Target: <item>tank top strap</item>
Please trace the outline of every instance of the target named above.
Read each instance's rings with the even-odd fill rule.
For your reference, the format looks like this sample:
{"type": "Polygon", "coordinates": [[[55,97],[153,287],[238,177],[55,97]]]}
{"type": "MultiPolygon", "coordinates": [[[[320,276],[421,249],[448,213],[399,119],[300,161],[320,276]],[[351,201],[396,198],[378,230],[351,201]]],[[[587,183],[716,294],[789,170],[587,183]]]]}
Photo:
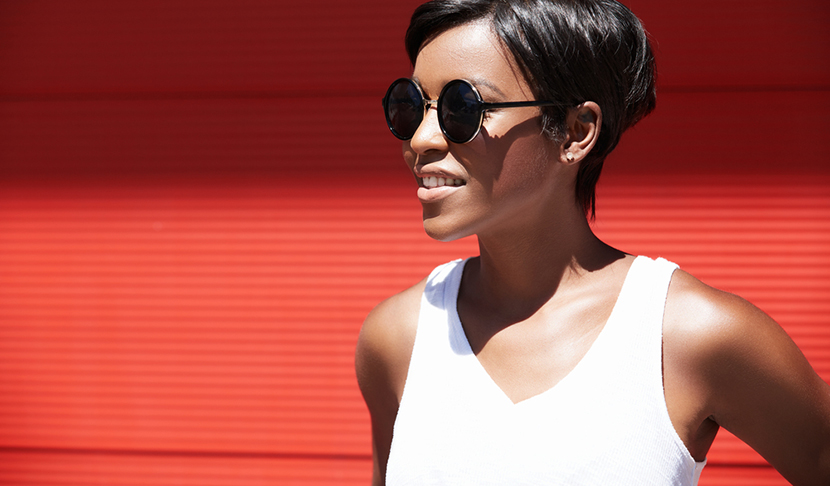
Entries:
{"type": "Polygon", "coordinates": [[[634,313],[641,319],[654,323],[659,323],[662,327],[662,321],[668,289],[673,273],[677,268],[676,264],[661,258],[654,260],[640,255],[634,260],[626,278],[625,283],[619,296],[615,311],[634,313]]]}
{"type": "Polygon", "coordinates": [[[642,358],[641,364],[648,369],[640,370],[648,373],[650,382],[658,378],[662,394],[662,324],[669,284],[677,265],[662,258],[654,260],[639,255],[632,264],[611,315],[603,332],[603,338],[614,343],[614,348],[627,354],[633,354],[642,358]]]}

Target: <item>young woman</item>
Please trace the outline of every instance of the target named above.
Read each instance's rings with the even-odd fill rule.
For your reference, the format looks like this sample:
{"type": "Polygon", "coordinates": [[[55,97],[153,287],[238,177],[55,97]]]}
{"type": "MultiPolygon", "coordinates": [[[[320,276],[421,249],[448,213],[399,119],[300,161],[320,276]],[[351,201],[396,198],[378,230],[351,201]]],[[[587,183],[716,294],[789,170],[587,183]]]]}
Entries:
{"type": "Polygon", "coordinates": [[[654,60],[639,19],[614,0],[435,0],[415,10],[405,41],[414,68],[411,78],[394,81],[383,100],[392,133],[403,141],[403,157],[416,178],[426,233],[442,242],[477,234],[481,256],[439,266],[425,280],[378,305],[366,319],[358,343],[356,362],[359,383],[371,415],[374,450],[374,484],[427,484],[695,485],[718,429],[722,425],[753,447],[794,484],[830,484],[830,387],[817,376],[794,343],[772,319],[742,299],[707,286],[669,262],[633,256],[604,244],[592,232],[587,219],[593,213],[594,189],[605,157],[612,151],[622,134],[655,106],[654,60]]]}

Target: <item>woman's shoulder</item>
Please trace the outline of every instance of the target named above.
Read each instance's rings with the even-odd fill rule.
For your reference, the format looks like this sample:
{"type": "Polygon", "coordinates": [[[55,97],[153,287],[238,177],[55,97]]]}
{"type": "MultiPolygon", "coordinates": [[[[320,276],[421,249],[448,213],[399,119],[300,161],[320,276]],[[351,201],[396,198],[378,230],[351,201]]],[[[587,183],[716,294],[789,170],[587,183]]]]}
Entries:
{"type": "Polygon", "coordinates": [[[364,395],[383,388],[400,398],[405,380],[414,343],[420,307],[420,300],[428,279],[423,280],[409,288],[382,301],[367,316],[360,331],[356,351],[356,367],[358,380],[364,395]]]}
{"type": "Polygon", "coordinates": [[[427,282],[426,278],[417,284],[381,302],[369,313],[364,322],[358,338],[355,359],[355,369],[359,387],[369,410],[372,422],[374,477],[374,483],[382,482],[385,472],[385,467],[391,445],[392,433],[408,370],[416,333],[421,297],[427,282]]]}
{"type": "Polygon", "coordinates": [[[416,284],[384,300],[369,312],[364,322],[359,336],[358,351],[363,347],[368,347],[380,353],[391,354],[397,358],[403,355],[408,363],[414,341],[420,310],[421,299],[429,281],[443,280],[446,276],[463,268],[463,260],[455,260],[438,266],[426,277],[416,284]]]}
{"type": "Polygon", "coordinates": [[[755,347],[775,343],[788,345],[792,343],[791,339],[773,319],[757,307],[746,300],[734,294],[709,286],[685,271],[677,269],[672,277],[667,296],[664,324],[664,336],[669,340],[677,340],[691,353],[700,353],[713,356],[720,352],[732,353],[742,348],[755,347]]]}
{"type": "Polygon", "coordinates": [[[427,277],[416,284],[384,300],[369,312],[363,324],[359,340],[368,340],[373,343],[401,344],[395,341],[409,341],[408,335],[410,334],[414,344],[414,335],[420,309],[420,300],[427,282],[427,277]]]}
{"type": "Polygon", "coordinates": [[[757,370],[767,367],[791,366],[802,369],[807,363],[801,352],[788,335],[775,320],[753,304],[734,294],[709,286],[683,270],[678,269],[674,273],[668,291],[664,321],[664,353],[670,358],[683,360],[682,364],[687,369],[697,369],[715,376],[724,368],[733,369],[737,366],[750,366],[757,370]]]}

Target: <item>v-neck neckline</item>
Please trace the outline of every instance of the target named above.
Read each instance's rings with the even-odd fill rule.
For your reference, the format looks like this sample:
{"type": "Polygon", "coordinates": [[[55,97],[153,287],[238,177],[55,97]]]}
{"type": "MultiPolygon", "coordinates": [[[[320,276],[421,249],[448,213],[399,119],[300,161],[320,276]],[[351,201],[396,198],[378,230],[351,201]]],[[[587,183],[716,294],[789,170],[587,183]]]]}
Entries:
{"type": "Polygon", "coordinates": [[[475,362],[475,366],[496,391],[506,402],[514,407],[518,407],[538,400],[545,396],[555,394],[557,390],[561,389],[563,384],[573,380],[572,376],[578,373],[580,369],[584,368],[592,355],[596,353],[599,344],[606,340],[605,336],[609,334],[620,310],[621,302],[626,294],[636,265],[643,257],[637,255],[627,270],[622,286],[609,316],[589,348],[572,369],[549,388],[515,403],[506,392],[498,385],[473,351],[466,333],[461,322],[458,312],[458,297],[464,269],[470,259],[464,260],[458,269],[459,275],[454,289],[450,298],[449,314],[452,331],[461,338],[462,352],[475,362]]]}

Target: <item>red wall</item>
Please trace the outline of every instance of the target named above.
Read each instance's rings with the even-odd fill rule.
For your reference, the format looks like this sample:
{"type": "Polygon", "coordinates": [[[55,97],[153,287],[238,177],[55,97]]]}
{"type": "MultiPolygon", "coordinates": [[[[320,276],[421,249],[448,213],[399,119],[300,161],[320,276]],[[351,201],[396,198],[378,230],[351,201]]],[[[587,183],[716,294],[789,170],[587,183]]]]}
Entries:
{"type": "MultiPolygon", "coordinates": [[[[389,81],[409,72],[401,38],[415,1],[313,2],[235,1],[40,1],[0,2],[0,484],[201,485],[294,484],[367,484],[370,473],[369,424],[352,371],[353,346],[363,317],[376,302],[422,278],[436,264],[477,251],[473,239],[442,245],[423,236],[414,188],[380,114],[380,98],[389,81]]],[[[708,283],[746,296],[782,323],[826,381],[830,376],[830,168],[826,133],[830,133],[829,6],[818,0],[660,2],[640,0],[629,3],[658,42],[659,109],[624,138],[600,184],[596,231],[610,242],[630,252],[670,258],[708,283]]],[[[785,484],[782,478],[737,440],[722,432],[700,484],[785,484]]]]}

